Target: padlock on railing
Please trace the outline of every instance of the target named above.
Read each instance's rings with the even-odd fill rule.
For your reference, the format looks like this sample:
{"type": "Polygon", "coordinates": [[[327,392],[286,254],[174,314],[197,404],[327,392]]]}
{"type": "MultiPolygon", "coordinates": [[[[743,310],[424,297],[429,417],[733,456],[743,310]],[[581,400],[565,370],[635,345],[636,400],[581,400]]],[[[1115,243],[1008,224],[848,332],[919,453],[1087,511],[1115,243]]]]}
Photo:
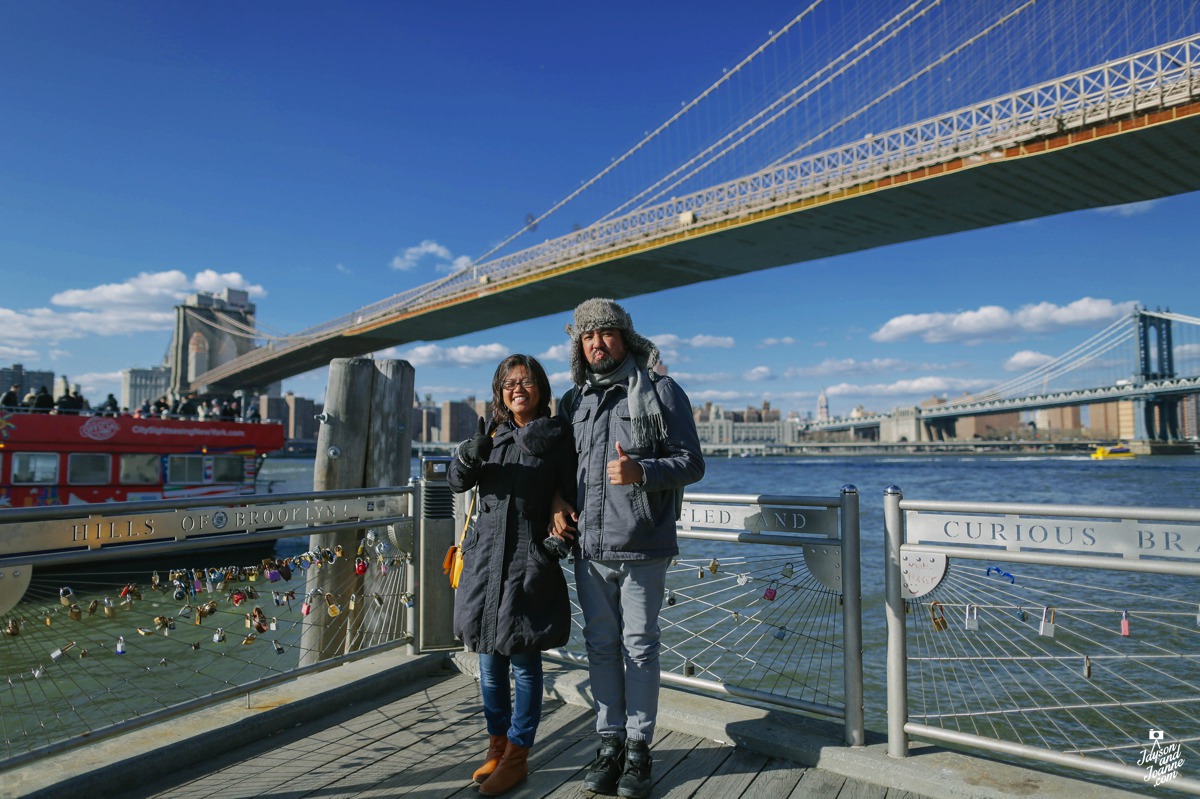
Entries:
{"type": "Polygon", "coordinates": [[[938,632],[947,630],[948,625],[943,613],[940,602],[934,601],[930,607],[930,613],[933,629],[938,632]]]}
{"type": "Polygon", "coordinates": [[[405,608],[413,608],[415,601],[414,596],[410,593],[403,593],[400,598],[401,602],[405,608]]]}
{"type": "Polygon", "coordinates": [[[271,643],[273,643],[276,654],[280,655],[284,654],[285,650],[283,646],[279,641],[276,640],[271,643]]]}
{"type": "Polygon", "coordinates": [[[103,601],[103,610],[105,618],[116,618],[116,607],[114,601],[111,597],[105,597],[103,601]]]}
{"type": "Polygon", "coordinates": [[[763,595],[763,599],[767,601],[775,601],[777,594],[777,587],[778,581],[772,580],[768,586],[764,591],[763,595]]]}
{"type": "Polygon", "coordinates": [[[1039,628],[1039,635],[1053,638],[1055,634],[1055,609],[1050,606],[1045,606],[1043,612],[1039,628]]]}
{"type": "Polygon", "coordinates": [[[126,652],[125,640],[123,636],[119,636],[117,640],[115,651],[116,655],[124,655],[126,652]]]}
{"type": "Polygon", "coordinates": [[[18,636],[20,632],[20,624],[16,619],[10,618],[6,623],[4,629],[5,634],[12,637],[18,636]]]}
{"type": "Polygon", "coordinates": [[[967,631],[979,631],[978,606],[974,604],[967,604],[965,612],[964,629],[967,631]]]}
{"type": "Polygon", "coordinates": [[[1122,617],[1120,623],[1120,635],[1124,637],[1129,637],[1130,633],[1130,629],[1129,614],[1127,610],[1122,612],[1122,617]]]}
{"type": "Polygon", "coordinates": [[[674,592],[668,589],[666,597],[666,604],[669,606],[674,606],[677,600],[674,592]]]}
{"type": "Polygon", "coordinates": [[[711,559],[708,567],[711,574],[716,575],[719,569],[719,562],[716,558],[711,559]]]}
{"type": "Polygon", "coordinates": [[[301,612],[304,617],[310,615],[312,607],[310,603],[315,592],[309,592],[301,606],[301,612]]]}
{"type": "Polygon", "coordinates": [[[64,586],[59,591],[60,604],[66,608],[75,603],[75,595],[73,591],[70,587],[64,586]]]}
{"type": "Polygon", "coordinates": [[[218,628],[213,634],[212,639],[214,643],[221,643],[225,642],[226,638],[225,632],[223,628],[218,628]]]}
{"type": "Polygon", "coordinates": [[[73,620],[82,620],[82,608],[77,604],[71,604],[68,609],[68,617],[73,620]]]}
{"type": "Polygon", "coordinates": [[[794,574],[794,566],[792,562],[788,562],[783,565],[781,572],[782,576],[784,579],[791,578],[794,574]]]}
{"type": "Polygon", "coordinates": [[[331,593],[326,593],[325,598],[328,614],[331,618],[339,615],[341,611],[339,606],[334,599],[331,593]]]}
{"type": "Polygon", "coordinates": [[[360,557],[355,559],[355,573],[358,575],[366,575],[368,568],[368,563],[362,558],[360,557]]]}

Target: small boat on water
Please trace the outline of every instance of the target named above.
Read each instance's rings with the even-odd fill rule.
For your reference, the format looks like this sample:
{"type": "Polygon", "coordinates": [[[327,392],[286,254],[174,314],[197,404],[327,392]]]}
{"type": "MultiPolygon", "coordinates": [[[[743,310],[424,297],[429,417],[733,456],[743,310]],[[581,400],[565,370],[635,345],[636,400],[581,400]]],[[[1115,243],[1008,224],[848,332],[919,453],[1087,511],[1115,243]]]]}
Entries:
{"type": "Polygon", "coordinates": [[[1127,446],[1121,445],[1111,447],[1097,446],[1091,454],[1091,459],[1102,460],[1129,459],[1137,457],[1127,446]]]}
{"type": "Polygon", "coordinates": [[[283,425],[276,423],[251,423],[231,421],[146,418],[101,415],[0,412],[0,508],[253,494],[262,457],[284,446],[283,425]]]}

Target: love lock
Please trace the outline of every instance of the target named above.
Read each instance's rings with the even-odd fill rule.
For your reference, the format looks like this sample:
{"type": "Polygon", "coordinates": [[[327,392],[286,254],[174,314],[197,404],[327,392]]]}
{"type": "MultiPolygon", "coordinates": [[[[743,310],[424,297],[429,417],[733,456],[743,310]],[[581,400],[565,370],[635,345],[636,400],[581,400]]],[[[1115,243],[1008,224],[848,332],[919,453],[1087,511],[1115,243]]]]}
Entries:
{"type": "Polygon", "coordinates": [[[964,629],[968,631],[979,631],[978,606],[973,604],[966,605],[964,629]]]}
{"type": "Polygon", "coordinates": [[[69,587],[63,586],[59,591],[60,605],[67,607],[75,603],[75,595],[72,589],[69,587]]]}
{"type": "Polygon", "coordinates": [[[777,594],[777,587],[778,581],[772,580],[768,587],[764,590],[763,599],[770,601],[775,601],[777,594]]]}
{"type": "Polygon", "coordinates": [[[366,575],[368,568],[368,563],[361,557],[356,559],[354,568],[357,575],[366,575]]]}
{"type": "Polygon", "coordinates": [[[944,631],[948,628],[948,625],[941,607],[941,603],[936,601],[931,604],[930,611],[931,619],[934,630],[939,632],[944,631]]]}
{"type": "Polygon", "coordinates": [[[1055,625],[1054,621],[1055,613],[1054,607],[1049,606],[1044,607],[1041,622],[1039,628],[1039,635],[1053,638],[1055,634],[1055,625]]]}

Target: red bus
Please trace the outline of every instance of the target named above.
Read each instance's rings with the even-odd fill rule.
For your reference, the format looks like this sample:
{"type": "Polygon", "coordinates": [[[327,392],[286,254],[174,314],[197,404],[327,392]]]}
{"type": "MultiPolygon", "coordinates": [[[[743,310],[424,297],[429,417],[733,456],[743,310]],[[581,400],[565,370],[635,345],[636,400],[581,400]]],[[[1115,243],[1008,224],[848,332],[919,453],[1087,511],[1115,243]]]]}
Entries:
{"type": "Polygon", "coordinates": [[[282,424],[184,420],[115,416],[0,412],[0,507],[20,507],[252,494],[263,456],[284,447],[284,433],[282,424]]]}

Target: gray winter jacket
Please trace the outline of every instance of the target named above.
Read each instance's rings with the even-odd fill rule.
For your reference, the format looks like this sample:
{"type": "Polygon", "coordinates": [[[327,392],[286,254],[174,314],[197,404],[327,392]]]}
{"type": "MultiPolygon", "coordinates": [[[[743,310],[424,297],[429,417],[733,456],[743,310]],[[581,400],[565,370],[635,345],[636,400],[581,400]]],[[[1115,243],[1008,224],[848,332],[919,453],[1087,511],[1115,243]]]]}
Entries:
{"type": "Polygon", "coordinates": [[[572,388],[562,397],[558,412],[561,418],[571,421],[578,458],[576,499],[578,542],[585,557],[598,560],[637,560],[678,555],[676,532],[678,504],[685,486],[703,478],[705,466],[690,403],[684,391],[669,377],[651,374],[667,428],[667,438],[648,448],[634,448],[626,388],[623,384],[603,389],[588,385],[572,388]],[[645,473],[644,483],[636,485],[610,485],[607,475],[607,462],[617,459],[615,444],[619,442],[629,456],[640,463],[645,473]]]}

